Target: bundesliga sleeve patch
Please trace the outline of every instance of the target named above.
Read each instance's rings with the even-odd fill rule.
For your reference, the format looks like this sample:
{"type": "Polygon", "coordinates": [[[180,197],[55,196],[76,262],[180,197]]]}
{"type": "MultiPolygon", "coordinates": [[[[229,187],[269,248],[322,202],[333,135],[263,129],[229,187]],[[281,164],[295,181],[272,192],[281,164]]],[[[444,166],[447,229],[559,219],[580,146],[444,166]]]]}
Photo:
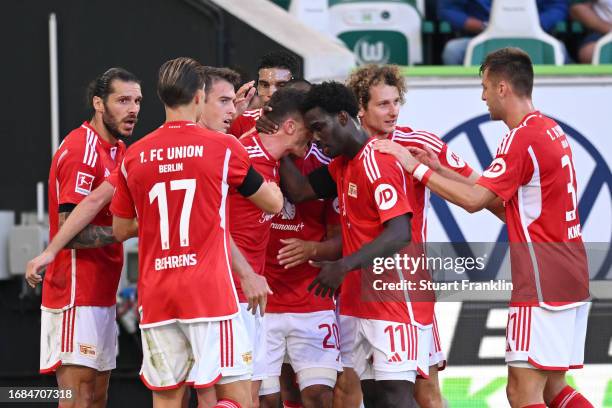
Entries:
{"type": "Polygon", "coordinates": [[[383,183],[378,185],[374,193],[376,202],[380,210],[388,210],[392,208],[396,204],[398,199],[398,195],[396,190],[393,186],[388,184],[383,183]]]}
{"type": "Polygon", "coordinates": [[[86,196],[90,194],[92,190],[94,180],[95,176],[82,172],[78,172],[76,179],[75,192],[86,196]]]}

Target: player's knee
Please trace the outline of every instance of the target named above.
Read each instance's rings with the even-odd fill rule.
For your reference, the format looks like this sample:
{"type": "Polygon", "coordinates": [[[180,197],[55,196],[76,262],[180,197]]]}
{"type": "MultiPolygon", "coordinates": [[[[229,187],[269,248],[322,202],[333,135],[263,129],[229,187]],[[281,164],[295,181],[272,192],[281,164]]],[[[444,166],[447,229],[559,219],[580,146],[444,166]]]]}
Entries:
{"type": "Polygon", "coordinates": [[[317,384],[309,386],[303,389],[301,393],[302,404],[304,408],[313,408],[317,407],[326,408],[331,408],[333,400],[333,388],[329,386],[317,384]]]}
{"type": "Polygon", "coordinates": [[[349,394],[352,392],[360,392],[360,382],[358,377],[355,372],[351,369],[345,369],[345,371],[341,373],[337,376],[337,380],[335,389],[342,393],[349,394]]]}
{"type": "Polygon", "coordinates": [[[77,405],[81,407],[93,408],[95,403],[95,398],[96,392],[95,394],[94,384],[89,382],[80,382],[78,388],[77,399],[79,402],[77,405]]]}
{"type": "Polygon", "coordinates": [[[95,407],[105,407],[106,405],[107,400],[108,396],[107,389],[105,388],[100,387],[96,388],[93,394],[93,400],[92,405],[95,407]]]}
{"type": "Polygon", "coordinates": [[[420,408],[442,408],[443,406],[442,397],[437,382],[429,380],[418,380],[415,386],[415,398],[420,408]]]}
{"type": "Polygon", "coordinates": [[[509,380],[506,386],[506,395],[511,407],[515,407],[518,404],[520,396],[519,387],[516,381],[511,381],[510,377],[509,380]]]}

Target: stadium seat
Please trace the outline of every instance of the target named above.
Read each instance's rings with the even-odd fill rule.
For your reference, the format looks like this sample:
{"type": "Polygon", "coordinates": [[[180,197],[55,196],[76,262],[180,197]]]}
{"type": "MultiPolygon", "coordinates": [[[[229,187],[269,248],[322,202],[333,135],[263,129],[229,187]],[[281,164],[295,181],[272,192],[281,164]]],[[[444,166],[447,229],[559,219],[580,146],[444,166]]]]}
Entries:
{"type": "Polygon", "coordinates": [[[603,64],[612,64],[612,32],[610,32],[604,36],[597,41],[594,51],[593,56],[592,64],[596,65],[603,64]]]}
{"type": "Polygon", "coordinates": [[[470,41],[465,55],[464,66],[479,65],[488,53],[500,48],[511,46],[520,48],[529,54],[534,64],[549,64],[562,65],[564,61],[563,49],[561,43],[553,37],[544,32],[540,26],[536,0],[493,0],[489,24],[485,31],[470,41]]]}
{"type": "Polygon", "coordinates": [[[347,47],[355,53],[359,64],[376,63],[392,63],[402,65],[420,64],[423,60],[421,29],[423,17],[424,5],[424,0],[329,0],[330,29],[333,35],[341,39],[347,47]]]}

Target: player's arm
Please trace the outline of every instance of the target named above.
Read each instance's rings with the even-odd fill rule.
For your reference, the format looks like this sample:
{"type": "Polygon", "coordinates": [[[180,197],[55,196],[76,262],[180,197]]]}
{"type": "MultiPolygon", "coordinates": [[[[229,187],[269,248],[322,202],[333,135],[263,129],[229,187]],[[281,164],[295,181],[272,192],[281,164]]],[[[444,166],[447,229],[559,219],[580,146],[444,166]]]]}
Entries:
{"type": "Polygon", "coordinates": [[[342,253],[342,240],[338,226],[335,225],[328,228],[327,239],[319,242],[315,241],[307,241],[296,238],[281,239],[280,241],[285,245],[279,251],[277,257],[280,265],[287,269],[297,266],[309,260],[314,260],[318,261],[325,260],[336,260],[340,258],[342,253]]]}
{"type": "Polygon", "coordinates": [[[393,154],[405,170],[424,184],[432,191],[444,199],[463,208],[467,211],[471,213],[479,211],[494,203],[492,202],[497,198],[496,194],[484,187],[477,184],[471,185],[449,179],[433,171],[427,166],[421,163],[411,154],[409,150],[398,144],[393,142],[384,140],[377,142],[375,148],[384,153],[393,154]]]}
{"type": "MultiPolygon", "coordinates": [[[[423,149],[415,148],[408,148],[411,154],[420,162],[426,165],[436,173],[446,179],[458,182],[468,186],[475,186],[480,174],[473,170],[470,173],[467,177],[442,164],[434,151],[425,145],[423,149]]],[[[485,208],[505,223],[505,209],[502,201],[497,195],[494,200],[486,204],[485,208]]]]}
{"type": "Polygon", "coordinates": [[[117,241],[122,242],[130,238],[138,236],[138,223],[137,218],[125,218],[114,215],[113,220],[112,231],[117,241]]]}
{"type": "Polygon", "coordinates": [[[261,317],[264,315],[267,301],[267,295],[272,293],[264,276],[256,274],[231,237],[230,238],[230,247],[232,259],[231,269],[239,276],[242,289],[248,301],[248,309],[255,315],[259,307],[261,317]]]}
{"type": "Polygon", "coordinates": [[[335,261],[320,261],[322,262],[311,261],[311,265],[322,268],[318,275],[309,286],[309,291],[315,288],[315,295],[324,297],[333,295],[342,282],[348,272],[356,269],[369,266],[375,258],[389,256],[396,253],[410,242],[411,236],[411,214],[407,213],[395,217],[388,220],[383,224],[384,228],[377,238],[370,242],[364,245],[357,251],[352,254],[335,261]]]}
{"type": "Polygon", "coordinates": [[[52,262],[59,251],[65,247],[70,248],[88,248],[97,247],[117,242],[112,233],[112,227],[105,227],[88,225],[102,209],[111,200],[114,188],[109,182],[105,181],[82,201],[70,212],[63,212],[59,214],[59,223],[60,227],[57,233],[44,251],[27,263],[25,278],[32,287],[41,282],[42,278],[39,274],[44,268],[52,262]]]}
{"type": "Polygon", "coordinates": [[[277,184],[273,182],[266,182],[260,174],[251,166],[249,166],[247,173],[243,180],[241,185],[237,187],[237,190],[241,195],[249,200],[259,208],[268,213],[275,214],[281,211],[284,203],[284,199],[281,191],[277,184]]]}
{"type": "Polygon", "coordinates": [[[112,227],[108,226],[99,226],[89,224],[102,209],[112,198],[114,188],[109,182],[105,181],[85,198],[69,212],[60,212],[59,217],[59,225],[60,229],[49,246],[55,254],[63,247],[80,249],[83,248],[94,248],[103,246],[117,242],[112,232],[112,227]]]}
{"type": "Polygon", "coordinates": [[[298,169],[291,158],[286,156],[282,158],[280,167],[281,185],[283,191],[291,203],[299,203],[320,198],[332,198],[337,196],[337,192],[336,185],[328,170],[327,166],[322,166],[305,176],[298,169]]]}

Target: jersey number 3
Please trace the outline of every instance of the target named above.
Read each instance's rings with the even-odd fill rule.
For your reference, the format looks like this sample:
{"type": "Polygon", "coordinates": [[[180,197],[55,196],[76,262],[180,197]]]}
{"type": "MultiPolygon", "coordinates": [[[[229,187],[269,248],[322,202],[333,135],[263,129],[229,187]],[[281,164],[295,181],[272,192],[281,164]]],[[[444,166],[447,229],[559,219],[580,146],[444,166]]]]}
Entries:
{"type": "MultiPolygon", "coordinates": [[[[196,187],[196,179],[182,179],[180,180],[173,180],[169,182],[171,191],[181,190],[185,190],[185,193],[180,216],[179,233],[180,246],[185,247],[189,246],[189,232],[190,218],[196,187]]],[[[170,248],[169,235],[169,224],[167,191],[165,182],[159,182],[154,185],[149,192],[149,200],[151,205],[157,199],[160,218],[159,222],[161,243],[162,250],[166,250],[170,248]]]]}

